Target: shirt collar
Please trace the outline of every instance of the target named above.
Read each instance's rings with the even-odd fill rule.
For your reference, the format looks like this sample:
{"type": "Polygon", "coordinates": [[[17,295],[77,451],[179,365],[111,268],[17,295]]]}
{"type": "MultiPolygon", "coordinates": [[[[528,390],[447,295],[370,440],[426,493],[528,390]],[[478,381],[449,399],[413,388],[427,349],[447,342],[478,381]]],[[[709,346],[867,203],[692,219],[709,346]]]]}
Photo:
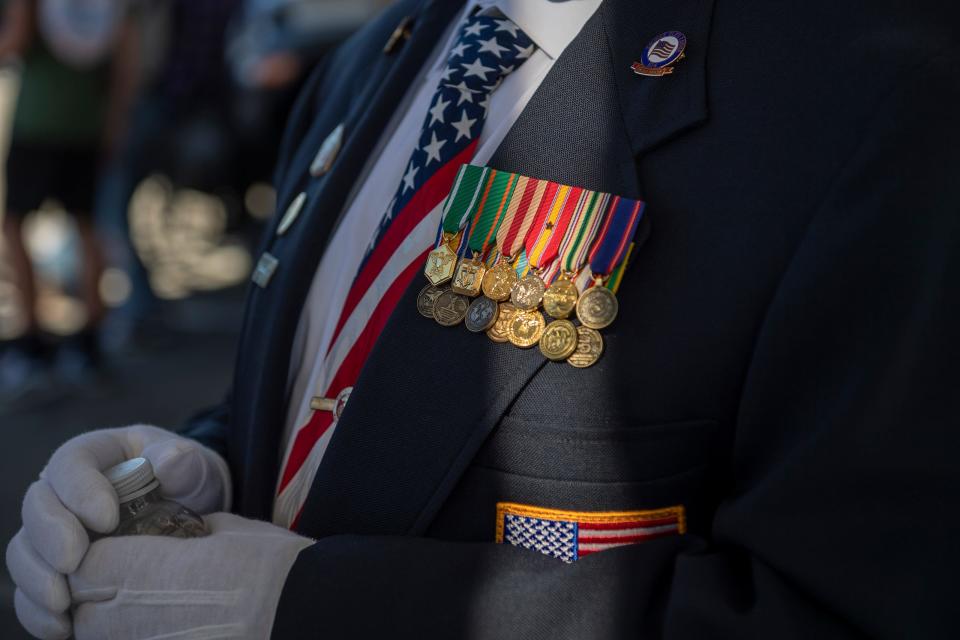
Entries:
{"type": "Polygon", "coordinates": [[[547,56],[555,61],[581,30],[589,18],[593,15],[600,5],[602,0],[475,0],[472,4],[485,8],[495,7],[520,27],[547,56]]]}
{"type": "MultiPolygon", "coordinates": [[[[473,0],[468,2],[456,23],[457,25],[476,10],[480,11],[495,8],[518,25],[548,57],[555,61],[580,31],[584,25],[600,6],[602,0],[473,0]]],[[[452,47],[458,32],[458,28],[451,28],[447,41],[442,51],[446,52],[452,47]]],[[[446,55],[441,55],[434,66],[439,69],[446,63],[446,55]]]]}

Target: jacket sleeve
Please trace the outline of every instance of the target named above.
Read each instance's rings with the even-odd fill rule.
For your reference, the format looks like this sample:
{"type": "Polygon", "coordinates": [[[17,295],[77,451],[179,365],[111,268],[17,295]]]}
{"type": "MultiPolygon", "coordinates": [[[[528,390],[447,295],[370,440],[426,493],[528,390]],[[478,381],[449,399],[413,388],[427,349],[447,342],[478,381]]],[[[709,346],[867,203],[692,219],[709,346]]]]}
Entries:
{"type": "Polygon", "coordinates": [[[230,396],[229,393],[222,403],[197,412],[177,431],[182,435],[196,440],[221,455],[224,459],[228,459],[227,446],[230,423],[230,396]]]}
{"type": "Polygon", "coordinates": [[[960,128],[957,59],[933,57],[873,108],[866,134],[851,158],[839,159],[836,177],[791,259],[760,330],[743,389],[727,488],[709,530],[607,551],[567,565],[538,554],[503,545],[457,543],[414,537],[332,536],[301,552],[288,578],[274,622],[274,638],[456,637],[493,638],[900,638],[959,637],[960,625],[955,614],[955,573],[960,564],[958,497],[960,493],[960,374],[960,187],[960,128]]]}

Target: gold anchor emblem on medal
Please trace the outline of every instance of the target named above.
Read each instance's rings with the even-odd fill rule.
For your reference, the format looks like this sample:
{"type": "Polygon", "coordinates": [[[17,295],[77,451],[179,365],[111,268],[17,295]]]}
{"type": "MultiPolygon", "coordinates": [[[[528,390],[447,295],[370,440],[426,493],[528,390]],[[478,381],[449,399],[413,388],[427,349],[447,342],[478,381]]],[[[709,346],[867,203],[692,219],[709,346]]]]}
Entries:
{"type": "Polygon", "coordinates": [[[473,298],[480,294],[482,283],[486,268],[475,256],[469,259],[463,258],[457,266],[452,286],[453,291],[462,295],[473,298]]]}

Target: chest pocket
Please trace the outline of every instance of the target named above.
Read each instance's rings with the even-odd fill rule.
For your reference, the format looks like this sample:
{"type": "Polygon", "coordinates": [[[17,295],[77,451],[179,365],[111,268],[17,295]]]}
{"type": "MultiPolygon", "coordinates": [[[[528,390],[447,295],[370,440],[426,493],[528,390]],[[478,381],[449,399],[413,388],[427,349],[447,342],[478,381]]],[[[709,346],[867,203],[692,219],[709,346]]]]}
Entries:
{"type": "Polygon", "coordinates": [[[509,416],[504,418],[479,452],[430,530],[437,537],[491,542],[496,532],[498,504],[515,503],[539,508],[589,512],[628,512],[683,507],[688,528],[702,529],[707,526],[722,483],[719,465],[724,433],[716,421],[704,420],[660,424],[598,423],[521,419],[509,416]]]}

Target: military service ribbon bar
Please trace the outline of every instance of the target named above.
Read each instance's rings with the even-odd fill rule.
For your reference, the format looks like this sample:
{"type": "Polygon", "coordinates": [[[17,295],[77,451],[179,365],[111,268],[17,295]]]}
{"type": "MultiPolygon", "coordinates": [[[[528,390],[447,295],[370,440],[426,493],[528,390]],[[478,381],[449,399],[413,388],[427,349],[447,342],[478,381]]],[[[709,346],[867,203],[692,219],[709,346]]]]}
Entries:
{"type": "Polygon", "coordinates": [[[622,280],[645,205],[642,201],[467,164],[461,168],[445,204],[435,250],[429,255],[425,272],[430,282],[421,292],[417,302],[420,313],[446,327],[464,323],[471,332],[484,332],[495,342],[509,342],[522,349],[538,345],[545,357],[581,368],[595,365],[603,351],[603,338],[598,331],[611,325],[619,310],[615,294],[622,280]],[[575,309],[577,325],[570,317],[575,309]]]}

